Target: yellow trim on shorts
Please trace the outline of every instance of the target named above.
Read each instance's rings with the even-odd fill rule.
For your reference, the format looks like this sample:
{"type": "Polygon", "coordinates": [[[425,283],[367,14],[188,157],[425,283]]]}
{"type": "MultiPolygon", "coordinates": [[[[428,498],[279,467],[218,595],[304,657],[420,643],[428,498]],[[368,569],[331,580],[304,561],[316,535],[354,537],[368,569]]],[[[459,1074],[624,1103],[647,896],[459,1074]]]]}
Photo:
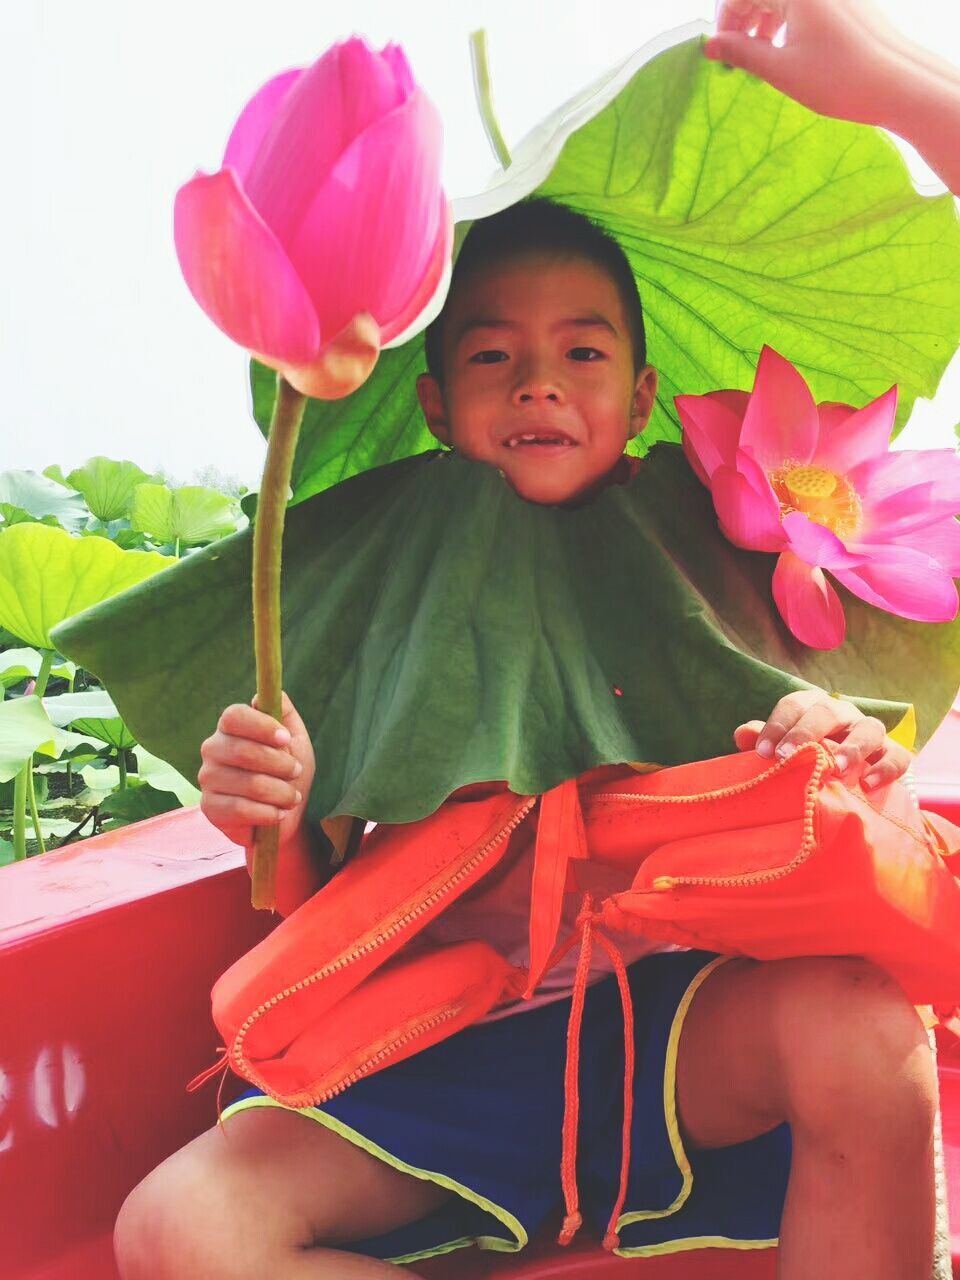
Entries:
{"type": "MultiPolygon", "coordinates": [[[[667,1217],[680,1209],[689,1197],[693,1183],[692,1170],[682,1142],[676,1108],[676,1066],[679,1041],[685,1019],[694,995],[708,976],[721,965],[737,957],[719,956],[705,965],[690,981],[676,1010],[671,1027],[664,1067],[663,1097],[665,1118],[674,1158],[683,1180],[678,1196],[666,1209],[635,1211],[622,1214],[615,1225],[618,1232],[625,1226],[638,1221],[667,1217]]],[[[645,1246],[616,1248],[613,1252],[620,1257],[654,1256],[711,1247],[735,1248],[743,1250],[775,1247],[779,1238],[760,1240],[737,1240],[720,1236],[705,1236],[664,1242],[645,1246]]]]}
{"type": "Polygon", "coordinates": [[[513,1242],[490,1236],[465,1237],[418,1252],[382,1260],[399,1264],[408,1263],[450,1252],[474,1244],[485,1250],[516,1253],[528,1244],[528,1235],[519,1220],[506,1209],[444,1174],[418,1168],[403,1161],[346,1124],[316,1107],[295,1108],[286,1106],[266,1095],[238,1100],[223,1110],[221,1120],[237,1112],[256,1107],[269,1106],[304,1114],[394,1168],[418,1178],[432,1182],[452,1191],[496,1217],[516,1237],[513,1242]]]}
{"type": "Polygon", "coordinates": [[[707,1248],[723,1248],[743,1250],[754,1250],[777,1247],[780,1239],[776,1238],[766,1240],[752,1241],[735,1240],[727,1237],[709,1236],[676,1240],[656,1245],[627,1248],[618,1248],[613,1251],[616,1256],[625,1257],[652,1256],[670,1254],[707,1248]]]}

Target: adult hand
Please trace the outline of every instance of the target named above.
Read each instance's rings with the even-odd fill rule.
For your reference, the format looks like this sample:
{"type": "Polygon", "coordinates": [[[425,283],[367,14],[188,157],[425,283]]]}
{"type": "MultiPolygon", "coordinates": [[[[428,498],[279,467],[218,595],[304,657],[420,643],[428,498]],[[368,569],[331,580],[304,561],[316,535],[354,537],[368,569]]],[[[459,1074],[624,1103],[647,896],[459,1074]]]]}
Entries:
{"type": "Polygon", "coordinates": [[[842,752],[835,752],[840,775],[849,773],[865,762],[871,766],[862,774],[861,785],[868,789],[894,781],[904,774],[912,762],[912,753],[889,737],[881,720],[865,715],[849,701],[832,697],[822,690],[805,690],[786,695],[776,705],[766,723],[757,720],[744,723],[735,730],[734,739],[739,750],[755,750],[764,758],[786,758],[804,743],[827,740],[843,744],[842,752]]]}
{"type": "Polygon", "coordinates": [[[869,0],[720,0],[717,15],[717,33],[705,44],[705,56],[741,68],[764,79],[785,94],[822,115],[868,124],[880,124],[892,72],[892,62],[909,42],[892,27],[869,0]],[[776,36],[785,27],[782,48],[772,44],[776,36]]]}

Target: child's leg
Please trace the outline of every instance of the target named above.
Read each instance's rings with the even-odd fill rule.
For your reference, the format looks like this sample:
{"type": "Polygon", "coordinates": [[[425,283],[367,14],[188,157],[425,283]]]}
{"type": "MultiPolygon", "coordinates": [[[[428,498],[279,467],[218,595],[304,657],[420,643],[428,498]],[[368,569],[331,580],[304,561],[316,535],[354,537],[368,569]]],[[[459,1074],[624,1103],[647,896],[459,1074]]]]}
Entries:
{"type": "Polygon", "coordinates": [[[115,1232],[115,1249],[122,1280],[183,1280],[188,1276],[210,1280],[326,1280],[327,1276],[362,1280],[403,1274],[397,1266],[348,1252],[349,1242],[381,1234],[436,1211],[453,1193],[390,1167],[321,1125],[289,1111],[263,1107],[238,1112],[169,1157],[130,1193],[121,1210],[115,1232]]]}
{"type": "Polygon", "coordinates": [[[937,1094],[936,1072],[923,1024],[897,984],[869,962],[839,956],[764,962],[738,960],[719,966],[695,994],[678,1043],[677,1108],[684,1140],[692,1147],[721,1147],[749,1140],[787,1120],[791,1126],[793,1157],[780,1237],[778,1280],[845,1280],[852,1276],[870,1276],[872,1280],[928,1280],[932,1269],[935,1211],[933,1136],[937,1094]]]}

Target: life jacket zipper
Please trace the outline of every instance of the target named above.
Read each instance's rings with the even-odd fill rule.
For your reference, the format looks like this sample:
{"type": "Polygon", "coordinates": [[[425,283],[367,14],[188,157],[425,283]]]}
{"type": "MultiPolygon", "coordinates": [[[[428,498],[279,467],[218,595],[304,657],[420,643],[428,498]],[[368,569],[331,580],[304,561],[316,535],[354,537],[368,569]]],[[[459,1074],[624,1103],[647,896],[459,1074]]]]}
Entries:
{"type": "MultiPolygon", "coordinates": [[[[459,866],[456,872],[431,891],[409,911],[394,921],[383,931],[271,997],[251,1013],[237,1031],[230,1053],[239,1074],[273,1096],[272,1092],[250,1066],[242,1051],[246,1035],[260,1017],[283,1000],[305,988],[331,975],[383,945],[434,905],[474,871],[490,852],[514,831],[532,810],[539,797],[535,795],[523,799],[506,823],[478,850],[459,866]]],[[[369,1063],[381,1061],[402,1044],[428,1030],[444,1019],[438,1012],[429,1020],[380,1050],[369,1063]]],[[[359,1076],[355,1073],[321,1101],[334,1096],[359,1076]]],[[[447,1013],[446,1018],[455,1016],[460,1008],[454,1008],[447,1013]]]]}
{"type": "Polygon", "coordinates": [[[608,792],[598,793],[586,801],[599,800],[610,802],[626,802],[650,806],[663,804],[678,805],[716,801],[754,789],[774,774],[794,765],[803,752],[814,752],[817,757],[805,788],[803,820],[803,834],[799,850],[790,863],[778,868],[723,877],[662,875],[654,877],[651,888],[655,891],[665,891],[680,885],[716,887],[759,884],[781,878],[791,873],[809,856],[816,843],[814,826],[816,798],[820,782],[824,774],[833,764],[833,758],[818,742],[802,745],[793,756],[780,761],[769,770],[755,778],[731,786],[689,796],[639,795],[627,792],[608,792]]]}

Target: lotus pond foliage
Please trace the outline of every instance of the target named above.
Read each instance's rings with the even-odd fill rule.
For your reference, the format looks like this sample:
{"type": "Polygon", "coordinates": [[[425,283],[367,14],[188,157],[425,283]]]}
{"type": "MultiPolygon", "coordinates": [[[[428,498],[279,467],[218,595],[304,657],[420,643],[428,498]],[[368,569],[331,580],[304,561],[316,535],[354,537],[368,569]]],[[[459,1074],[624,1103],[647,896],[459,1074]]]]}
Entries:
{"type": "MultiPolygon", "coordinates": [[[[142,746],[123,721],[109,693],[93,672],[80,668],[57,652],[49,633],[59,623],[168,568],[196,550],[246,527],[248,520],[239,503],[246,490],[226,492],[208,485],[175,485],[129,461],[96,456],[65,475],[57,464],[43,471],[0,471],[0,867],[77,839],[197,802],[199,794],[194,784],[142,746]]],[[[220,488],[232,487],[224,476],[220,488]]]]}

